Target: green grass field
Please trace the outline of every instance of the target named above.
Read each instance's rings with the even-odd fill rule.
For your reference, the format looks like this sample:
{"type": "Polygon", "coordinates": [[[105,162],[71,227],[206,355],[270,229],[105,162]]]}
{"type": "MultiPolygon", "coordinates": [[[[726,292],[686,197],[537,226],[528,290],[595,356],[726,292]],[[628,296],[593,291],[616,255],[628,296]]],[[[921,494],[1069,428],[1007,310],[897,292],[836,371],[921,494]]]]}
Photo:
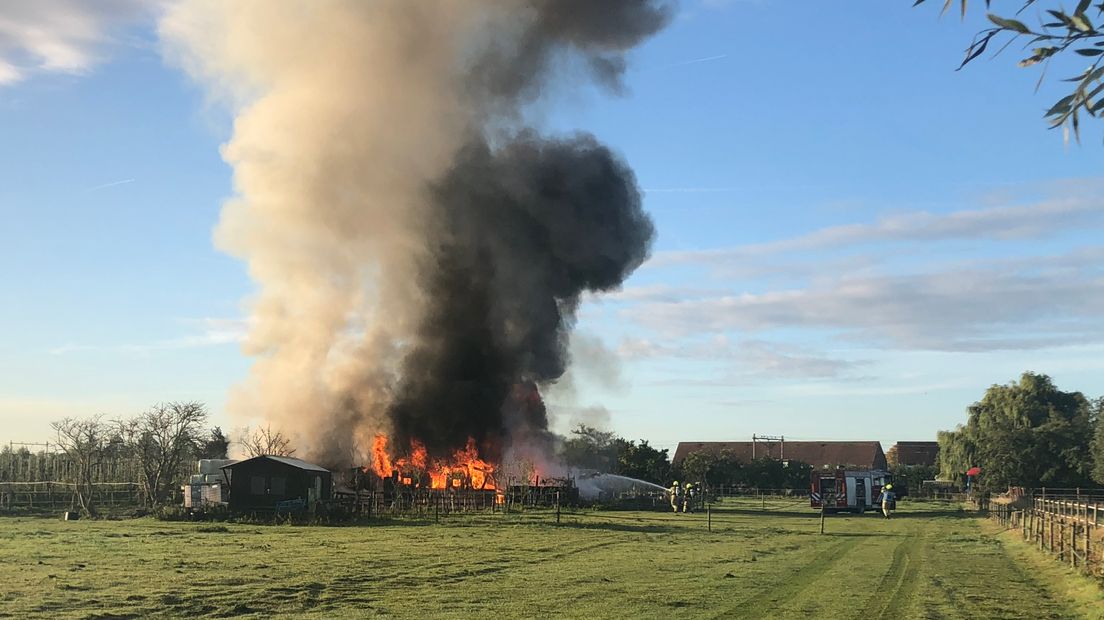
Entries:
{"type": "Polygon", "coordinates": [[[892,521],[871,515],[828,517],[826,535],[819,535],[819,516],[799,502],[724,502],[712,512],[713,532],[706,531],[706,516],[640,512],[565,514],[559,527],[550,512],[451,518],[443,522],[336,527],[312,527],[158,522],[153,520],[67,522],[28,518],[0,518],[0,617],[22,618],[38,616],[89,618],[146,617],[450,617],[729,618],[803,617],[982,618],[1104,618],[1104,598],[1096,585],[1022,545],[1013,536],[958,510],[934,504],[905,504],[892,521]]]}

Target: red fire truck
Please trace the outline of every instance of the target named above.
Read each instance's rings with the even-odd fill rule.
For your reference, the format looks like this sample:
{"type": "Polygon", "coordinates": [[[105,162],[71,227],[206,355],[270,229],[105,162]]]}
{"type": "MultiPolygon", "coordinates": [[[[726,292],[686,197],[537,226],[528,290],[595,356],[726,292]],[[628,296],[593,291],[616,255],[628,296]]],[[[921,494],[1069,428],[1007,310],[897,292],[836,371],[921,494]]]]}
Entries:
{"type": "Polygon", "coordinates": [[[823,506],[824,511],[828,513],[847,511],[861,514],[868,510],[878,510],[878,499],[885,484],[891,482],[891,474],[882,470],[847,470],[842,468],[827,470],[813,471],[811,475],[810,494],[810,507],[820,510],[823,506]]]}

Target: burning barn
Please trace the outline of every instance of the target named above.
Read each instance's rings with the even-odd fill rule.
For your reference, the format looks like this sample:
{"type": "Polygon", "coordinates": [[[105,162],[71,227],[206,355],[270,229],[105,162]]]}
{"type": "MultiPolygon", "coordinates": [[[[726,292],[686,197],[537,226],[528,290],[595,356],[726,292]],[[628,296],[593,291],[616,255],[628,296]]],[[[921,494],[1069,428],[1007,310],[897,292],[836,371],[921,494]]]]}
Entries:
{"type": "Polygon", "coordinates": [[[320,502],[328,502],[332,496],[332,476],[330,471],[320,466],[291,457],[269,456],[259,456],[222,467],[223,471],[229,474],[229,505],[231,510],[237,512],[292,512],[312,509],[320,502]]]}
{"type": "Polygon", "coordinates": [[[535,472],[523,473],[505,471],[499,464],[493,464],[482,458],[474,440],[469,440],[465,447],[444,458],[430,456],[424,446],[415,440],[403,456],[392,457],[388,439],[380,434],[373,442],[372,462],[369,466],[351,469],[336,486],[335,499],[345,507],[370,514],[390,512],[492,510],[520,505],[533,506],[577,503],[579,495],[573,480],[562,478],[543,478],[535,472]]]}
{"type": "MultiPolygon", "coordinates": [[[[222,151],[235,172],[235,195],[225,206],[216,237],[220,248],[247,261],[259,288],[251,306],[249,350],[260,357],[232,405],[233,413],[263,418],[296,437],[304,453],[329,466],[353,466],[376,434],[386,435],[384,456],[371,470],[395,487],[493,494],[504,491],[498,465],[532,454],[551,455],[549,425],[537,389],[559,381],[568,367],[570,335],[585,296],[617,290],[649,254],[655,231],[633,171],[622,157],[585,132],[546,134],[531,114],[554,85],[573,86],[586,79],[617,93],[630,51],[668,23],[675,11],[665,0],[408,2],[327,2],[309,11],[290,3],[177,3],[166,18],[174,58],[217,96],[235,105],[234,133],[222,151]],[[257,30],[257,22],[284,26],[257,30]]],[[[279,498],[307,497],[313,476],[329,472],[268,458],[235,464],[230,506],[269,506],[279,498]]],[[[326,477],[314,496],[329,494],[326,477]]]]}

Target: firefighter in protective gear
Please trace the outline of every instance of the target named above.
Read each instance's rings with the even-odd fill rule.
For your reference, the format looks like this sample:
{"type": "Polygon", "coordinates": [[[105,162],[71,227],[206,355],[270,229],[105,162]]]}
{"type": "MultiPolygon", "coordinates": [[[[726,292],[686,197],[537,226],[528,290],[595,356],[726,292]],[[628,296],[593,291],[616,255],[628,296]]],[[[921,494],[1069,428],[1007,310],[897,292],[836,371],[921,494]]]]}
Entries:
{"type": "Polygon", "coordinates": [[[678,513],[683,500],[683,491],[678,481],[674,481],[669,490],[670,496],[670,500],[673,512],[678,513]]]}
{"type": "Polygon", "coordinates": [[[696,493],[696,487],[691,483],[686,483],[684,490],[684,494],[682,508],[682,513],[693,512],[693,503],[696,493]]]}
{"type": "Polygon", "coordinates": [[[887,484],[883,489],[881,495],[881,505],[884,518],[889,519],[893,506],[894,506],[896,494],[893,490],[893,484],[887,484]]]}

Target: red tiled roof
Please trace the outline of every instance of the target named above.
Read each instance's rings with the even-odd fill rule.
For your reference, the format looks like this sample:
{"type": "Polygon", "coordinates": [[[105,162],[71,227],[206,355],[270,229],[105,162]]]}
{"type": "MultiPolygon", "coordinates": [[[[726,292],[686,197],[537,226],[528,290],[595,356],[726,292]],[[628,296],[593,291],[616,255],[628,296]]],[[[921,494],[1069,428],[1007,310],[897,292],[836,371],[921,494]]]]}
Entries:
{"type": "Polygon", "coordinates": [[[889,450],[895,453],[893,459],[897,464],[915,466],[915,465],[932,466],[936,465],[939,451],[938,441],[902,441],[897,443],[889,450]]]}
{"type": "Polygon", "coordinates": [[[886,469],[886,458],[879,441],[814,441],[756,442],[679,442],[672,459],[672,464],[678,464],[691,453],[703,450],[713,452],[729,451],[733,453],[743,462],[766,457],[804,462],[818,469],[823,467],[848,466],[877,469],[886,469]]]}

